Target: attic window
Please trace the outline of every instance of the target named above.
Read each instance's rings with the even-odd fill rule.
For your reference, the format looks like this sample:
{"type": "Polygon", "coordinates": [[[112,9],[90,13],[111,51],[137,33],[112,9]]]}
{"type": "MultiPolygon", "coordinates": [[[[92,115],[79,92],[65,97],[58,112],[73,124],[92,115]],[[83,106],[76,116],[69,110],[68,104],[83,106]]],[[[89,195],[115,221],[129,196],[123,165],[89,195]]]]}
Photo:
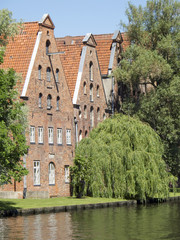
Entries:
{"type": "Polygon", "coordinates": [[[50,44],[51,44],[49,40],[47,40],[46,43],[46,54],[50,53],[49,52],[49,48],[50,44]]]}

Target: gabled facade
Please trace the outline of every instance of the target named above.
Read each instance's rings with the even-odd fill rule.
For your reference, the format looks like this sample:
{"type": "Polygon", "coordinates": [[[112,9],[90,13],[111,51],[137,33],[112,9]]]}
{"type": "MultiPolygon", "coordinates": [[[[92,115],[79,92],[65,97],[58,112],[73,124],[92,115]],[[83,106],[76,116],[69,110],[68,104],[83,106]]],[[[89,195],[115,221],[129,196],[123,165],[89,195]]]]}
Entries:
{"type": "Polygon", "coordinates": [[[69,196],[70,192],[69,181],[69,166],[73,164],[74,150],[74,124],[73,107],[70,94],[64,74],[54,35],[54,25],[49,15],[45,14],[40,22],[25,23],[22,31],[15,37],[14,41],[10,40],[7,46],[4,61],[0,68],[14,68],[16,72],[22,75],[22,81],[17,85],[18,87],[20,98],[25,101],[28,108],[28,121],[29,127],[26,134],[29,150],[27,155],[23,157],[24,164],[29,171],[29,175],[25,176],[22,182],[11,185],[3,185],[1,189],[7,197],[11,195],[11,197],[22,197],[23,193],[25,197],[41,197],[64,196],[69,196]]]}
{"type": "Polygon", "coordinates": [[[102,82],[101,75],[96,48],[97,44],[93,35],[89,33],[85,35],[87,36],[73,37],[57,38],[56,40],[59,51],[63,51],[65,54],[60,56],[65,74],[68,84],[71,95],[74,110],[75,128],[76,144],[83,138],[87,136],[92,128],[98,125],[99,122],[103,121],[106,117],[106,111],[107,107],[103,83],[102,82]]]}

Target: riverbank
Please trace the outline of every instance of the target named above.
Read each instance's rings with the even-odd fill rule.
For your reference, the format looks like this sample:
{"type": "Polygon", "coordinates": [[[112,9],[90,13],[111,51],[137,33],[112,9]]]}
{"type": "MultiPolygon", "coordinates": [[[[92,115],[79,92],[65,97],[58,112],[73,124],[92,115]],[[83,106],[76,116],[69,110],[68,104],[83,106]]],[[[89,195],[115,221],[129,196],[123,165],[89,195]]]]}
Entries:
{"type": "MultiPolygon", "coordinates": [[[[111,207],[135,205],[137,204],[137,201],[135,200],[116,199],[110,198],[93,198],[87,197],[80,199],[79,199],[72,197],[59,197],[61,198],[41,199],[0,199],[0,217],[2,217],[29,215],[47,213],[52,213],[69,211],[73,210],[99,208],[111,207]]],[[[180,193],[175,193],[177,194],[170,194],[169,198],[164,200],[164,202],[167,201],[171,201],[180,200],[180,193]]]]}

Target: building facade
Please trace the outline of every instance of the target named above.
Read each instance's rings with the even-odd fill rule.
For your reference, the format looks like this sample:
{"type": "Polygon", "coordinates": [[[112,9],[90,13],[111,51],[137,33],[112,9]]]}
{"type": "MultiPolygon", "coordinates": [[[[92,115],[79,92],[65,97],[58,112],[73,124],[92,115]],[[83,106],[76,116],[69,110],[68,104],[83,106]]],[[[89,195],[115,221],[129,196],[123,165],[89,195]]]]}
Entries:
{"type": "Polygon", "coordinates": [[[115,98],[118,97],[118,86],[115,82],[111,74],[114,68],[118,66],[120,62],[121,54],[123,50],[123,39],[121,33],[118,31],[113,34],[108,34],[94,35],[89,33],[84,36],[57,38],[54,35],[54,25],[49,15],[45,14],[40,22],[35,22],[25,23],[17,36],[13,40],[9,40],[4,58],[4,62],[0,67],[5,69],[12,68],[21,76],[21,80],[17,84],[20,99],[25,102],[28,109],[28,128],[26,132],[27,143],[29,147],[27,155],[23,157],[23,163],[29,171],[28,175],[24,177],[22,182],[4,185],[0,187],[0,197],[11,198],[46,198],[60,196],[70,196],[70,191],[69,167],[73,164],[73,159],[75,155],[75,145],[83,138],[88,136],[90,131],[107,117],[114,112],[115,106],[115,98]]]}

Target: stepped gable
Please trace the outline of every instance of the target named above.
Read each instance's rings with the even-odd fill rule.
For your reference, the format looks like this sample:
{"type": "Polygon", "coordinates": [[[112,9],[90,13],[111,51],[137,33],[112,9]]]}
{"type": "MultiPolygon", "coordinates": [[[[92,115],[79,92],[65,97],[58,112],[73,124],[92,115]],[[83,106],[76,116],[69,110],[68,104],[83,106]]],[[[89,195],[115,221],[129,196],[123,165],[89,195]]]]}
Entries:
{"type": "Polygon", "coordinates": [[[79,67],[79,66],[83,44],[82,39],[83,41],[84,36],[79,36],[75,37],[67,36],[68,37],[60,38],[56,38],[57,47],[59,52],[65,52],[62,54],[60,54],[60,58],[62,63],[64,72],[68,85],[70,92],[72,100],[73,98],[78,73],[79,67]]]}
{"type": "Polygon", "coordinates": [[[19,31],[19,34],[12,39],[10,39],[5,51],[4,62],[0,65],[0,69],[1,68],[7,69],[12,68],[23,77],[22,78],[21,80],[17,85],[20,94],[21,94],[23,87],[30,62],[36,40],[37,34],[39,29],[39,25],[38,22],[27,22],[23,24],[23,29],[19,31]]]}
{"type": "Polygon", "coordinates": [[[108,70],[109,62],[111,51],[112,40],[113,34],[101,34],[99,35],[94,35],[94,37],[96,41],[97,45],[96,49],[97,49],[98,58],[101,72],[102,75],[106,75],[108,74],[108,70]]]}

